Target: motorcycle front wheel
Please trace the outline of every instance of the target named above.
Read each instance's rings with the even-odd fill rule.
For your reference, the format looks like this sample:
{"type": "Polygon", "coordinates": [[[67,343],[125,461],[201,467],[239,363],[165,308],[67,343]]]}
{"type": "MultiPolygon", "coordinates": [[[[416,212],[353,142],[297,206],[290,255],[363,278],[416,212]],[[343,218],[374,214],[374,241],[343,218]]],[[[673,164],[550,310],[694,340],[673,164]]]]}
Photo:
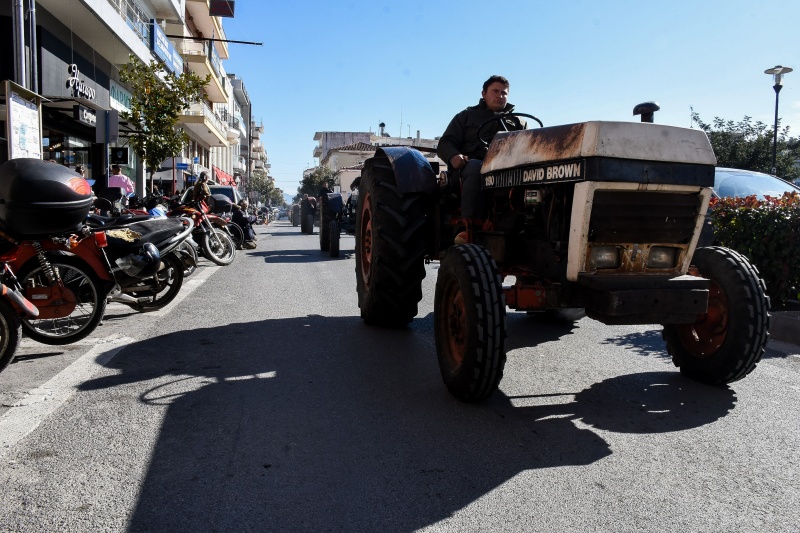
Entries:
{"type": "MultiPolygon", "coordinates": [[[[25,335],[38,342],[50,345],[64,345],[73,343],[86,337],[94,330],[103,318],[106,307],[106,293],[100,280],[86,263],[74,257],[66,256],[48,256],[49,263],[58,274],[65,288],[73,294],[75,299],[75,307],[68,315],[51,318],[22,318],[22,329],[25,335]]],[[[17,276],[21,286],[26,290],[52,287],[51,283],[37,260],[33,259],[23,266],[17,276]]],[[[40,300],[29,298],[37,307],[41,305],[40,300]]],[[[40,307],[40,311],[44,311],[47,307],[40,307]]]]}
{"type": "Polygon", "coordinates": [[[202,239],[202,246],[207,258],[216,264],[222,266],[230,265],[234,259],[236,250],[236,246],[228,233],[215,227],[212,234],[205,233],[202,239]]]}
{"type": "Polygon", "coordinates": [[[19,344],[21,336],[21,322],[19,317],[9,302],[4,299],[0,300],[0,372],[2,372],[12,361],[19,344]]]}

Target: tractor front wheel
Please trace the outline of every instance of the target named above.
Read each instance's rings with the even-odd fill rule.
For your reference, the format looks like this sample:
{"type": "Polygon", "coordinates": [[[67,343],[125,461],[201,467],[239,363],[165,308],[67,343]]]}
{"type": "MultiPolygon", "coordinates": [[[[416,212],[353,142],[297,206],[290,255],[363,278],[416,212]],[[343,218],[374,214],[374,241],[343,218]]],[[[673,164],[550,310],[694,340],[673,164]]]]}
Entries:
{"type": "Polygon", "coordinates": [[[434,332],[441,375],[449,391],[458,399],[467,402],[475,402],[485,399],[496,389],[502,377],[506,358],[504,343],[506,310],[501,280],[495,263],[486,249],[477,245],[465,244],[449,248],[441,263],[436,284],[434,311],[434,332]]]}
{"type": "Polygon", "coordinates": [[[665,325],[662,334],[674,364],[686,375],[700,382],[715,385],[722,385],[742,379],[754,369],[763,355],[768,337],[769,321],[769,299],[766,295],[765,286],[756,268],[742,255],[730,249],[719,247],[708,247],[696,249],[693,261],[701,276],[710,279],[708,309],[694,324],[665,325]]]}

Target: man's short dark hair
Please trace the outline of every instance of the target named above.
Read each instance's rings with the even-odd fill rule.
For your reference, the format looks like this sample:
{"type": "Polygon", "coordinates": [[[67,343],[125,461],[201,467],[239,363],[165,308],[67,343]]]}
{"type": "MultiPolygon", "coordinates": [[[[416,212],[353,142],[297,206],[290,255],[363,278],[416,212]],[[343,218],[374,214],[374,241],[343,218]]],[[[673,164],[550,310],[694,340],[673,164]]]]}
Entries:
{"type": "Polygon", "coordinates": [[[505,77],[497,75],[493,75],[483,83],[483,92],[485,92],[491,84],[498,82],[503,84],[507,89],[511,87],[510,86],[509,82],[505,77]]]}

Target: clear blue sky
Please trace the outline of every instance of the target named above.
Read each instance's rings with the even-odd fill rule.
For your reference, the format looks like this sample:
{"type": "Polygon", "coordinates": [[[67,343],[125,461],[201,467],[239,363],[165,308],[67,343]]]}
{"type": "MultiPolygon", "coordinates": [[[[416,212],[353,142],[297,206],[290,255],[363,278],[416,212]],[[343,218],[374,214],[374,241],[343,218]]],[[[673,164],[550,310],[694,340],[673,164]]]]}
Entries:
{"type": "Polygon", "coordinates": [[[382,120],[391,135],[434,137],[440,135],[455,112],[478,102],[483,81],[492,74],[505,75],[511,82],[509,101],[520,111],[538,116],[546,126],[592,120],[636,120],[630,115],[636,103],[653,100],[662,105],[655,122],[689,128],[691,106],[707,123],[717,117],[738,121],[745,116],[773,125],[775,98],[771,77],[762,72],[778,64],[797,70],[785,76],[780,99],[780,118],[792,136],[800,136],[800,0],[541,1],[405,0],[295,0],[290,2],[238,0],[234,19],[222,19],[228,39],[264,42],[262,46],[230,44],[226,70],[242,77],[254,106],[254,116],[266,126],[263,138],[277,186],[294,195],[305,168],[312,167],[315,131],[377,131],[382,120]]]}

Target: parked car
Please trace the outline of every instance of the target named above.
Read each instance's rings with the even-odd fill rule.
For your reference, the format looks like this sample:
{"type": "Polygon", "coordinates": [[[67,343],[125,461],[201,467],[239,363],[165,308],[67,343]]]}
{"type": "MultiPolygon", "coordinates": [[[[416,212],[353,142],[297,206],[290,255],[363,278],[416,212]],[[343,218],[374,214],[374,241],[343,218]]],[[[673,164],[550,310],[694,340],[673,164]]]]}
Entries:
{"type": "Polygon", "coordinates": [[[792,183],[777,177],[759,172],[719,167],[715,169],[715,182],[712,188],[714,195],[718,197],[745,197],[753,195],[763,200],[765,196],[780,197],[786,192],[800,192],[800,188],[792,183]]]}
{"type": "MultiPolygon", "coordinates": [[[[241,194],[235,186],[211,184],[209,188],[212,195],[221,194],[229,198],[232,203],[239,203],[243,198],[241,194]]],[[[180,200],[181,203],[185,203],[190,193],[191,195],[192,188],[188,188],[183,194],[180,200]]]]}
{"type": "MultiPolygon", "coordinates": [[[[719,167],[715,169],[715,180],[712,188],[713,196],[718,197],[740,197],[755,196],[762,201],[767,196],[779,198],[786,192],[800,192],[800,188],[789,181],[764,173],[746,170],[719,167]]],[[[714,245],[715,241],[711,216],[707,215],[703,229],[699,238],[698,247],[714,245]]]]}

